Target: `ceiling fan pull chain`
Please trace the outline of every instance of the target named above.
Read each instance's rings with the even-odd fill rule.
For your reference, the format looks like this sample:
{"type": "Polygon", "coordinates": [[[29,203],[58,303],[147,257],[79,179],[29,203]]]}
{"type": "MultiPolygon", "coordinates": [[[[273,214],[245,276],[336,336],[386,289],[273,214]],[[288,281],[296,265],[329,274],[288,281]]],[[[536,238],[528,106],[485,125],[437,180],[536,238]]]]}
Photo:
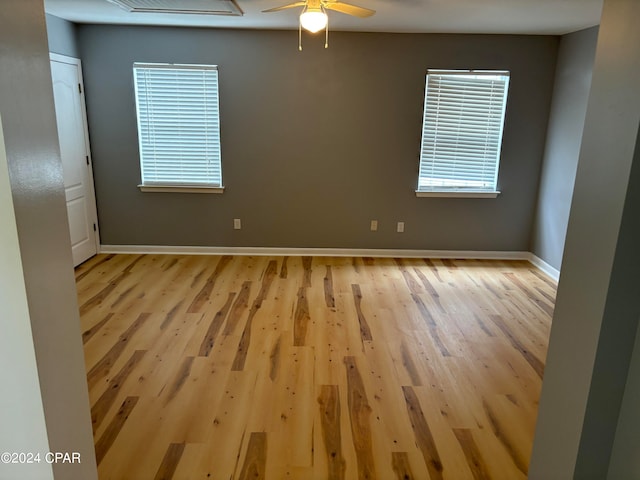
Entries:
{"type": "Polygon", "coordinates": [[[299,21],[299,43],[298,48],[299,46],[299,51],[302,51],[302,41],[301,32],[302,28],[301,21],[299,21]]]}
{"type": "MultiPolygon", "coordinates": [[[[327,49],[328,47],[328,37],[329,23],[328,14],[327,16],[327,23],[325,29],[325,43],[324,48],[327,49]]],[[[324,12],[324,9],[323,10],[324,12]]],[[[326,12],[325,13],[326,15],[326,12]]]]}

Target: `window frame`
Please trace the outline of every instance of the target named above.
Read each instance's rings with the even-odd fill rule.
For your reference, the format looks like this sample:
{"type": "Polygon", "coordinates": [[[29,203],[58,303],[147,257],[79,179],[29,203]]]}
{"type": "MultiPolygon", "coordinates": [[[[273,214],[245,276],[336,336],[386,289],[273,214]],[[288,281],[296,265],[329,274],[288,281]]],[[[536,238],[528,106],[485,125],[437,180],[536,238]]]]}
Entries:
{"type": "MultiPolygon", "coordinates": [[[[417,197],[480,198],[495,198],[501,193],[498,187],[498,178],[502,149],[502,144],[510,78],[510,72],[506,70],[463,70],[441,69],[428,69],[425,78],[425,89],[420,151],[417,185],[415,192],[417,197]],[[429,85],[430,75],[465,76],[474,76],[478,77],[487,76],[500,77],[500,81],[505,85],[500,109],[501,117],[499,123],[499,132],[497,142],[493,144],[496,151],[493,184],[486,188],[469,186],[457,185],[446,186],[442,185],[434,185],[430,187],[421,186],[421,179],[425,176],[422,171],[429,166],[434,167],[437,161],[434,157],[430,160],[425,152],[425,138],[427,131],[427,115],[435,116],[439,113],[429,109],[429,85]]],[[[493,159],[490,163],[483,160],[482,164],[486,163],[493,164],[493,159]]],[[[446,162],[441,162],[441,165],[446,165],[446,162]]],[[[431,145],[436,145],[434,140],[431,145]]],[[[465,103],[462,99],[461,105],[465,103]]]]}
{"type": "MultiPolygon", "coordinates": [[[[133,67],[134,96],[136,115],[140,173],[141,182],[137,187],[143,192],[168,192],[191,193],[224,193],[224,187],[222,181],[222,160],[220,134],[219,78],[218,77],[218,65],[158,63],[134,62],[133,67]],[[151,181],[145,177],[145,158],[143,140],[143,120],[141,116],[141,108],[138,75],[143,69],[152,70],[199,71],[215,71],[215,79],[213,83],[214,93],[209,101],[215,104],[211,119],[203,115],[203,123],[211,120],[216,125],[215,132],[202,134],[203,138],[211,134],[215,138],[212,164],[214,172],[220,172],[210,177],[214,182],[185,182],[178,179],[163,181],[151,181]]],[[[188,162],[181,163],[178,159],[175,163],[177,169],[188,162]]],[[[203,101],[206,96],[208,92],[203,92],[203,101]]],[[[203,151],[208,150],[205,145],[203,151]]]]}

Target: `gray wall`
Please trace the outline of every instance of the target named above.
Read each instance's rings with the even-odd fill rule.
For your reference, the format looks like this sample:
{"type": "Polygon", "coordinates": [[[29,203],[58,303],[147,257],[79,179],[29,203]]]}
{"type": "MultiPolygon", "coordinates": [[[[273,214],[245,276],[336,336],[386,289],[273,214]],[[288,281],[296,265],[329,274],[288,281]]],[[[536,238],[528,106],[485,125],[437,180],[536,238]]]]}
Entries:
{"type": "MultiPolygon", "coordinates": [[[[42,0],[12,0],[3,2],[0,13],[0,113],[3,122],[9,178],[15,219],[2,215],[0,228],[17,231],[23,276],[16,274],[13,281],[24,286],[30,318],[7,318],[10,313],[4,303],[0,304],[0,318],[7,322],[30,321],[49,449],[60,452],[80,452],[82,464],[54,464],[53,471],[56,480],[91,480],[97,478],[77,303],[56,125],[44,13],[42,0]]],[[[33,432],[31,428],[8,429],[4,424],[0,428],[1,441],[33,432]]],[[[0,366],[11,369],[17,360],[9,351],[0,348],[0,366]]],[[[30,478],[29,465],[19,475],[3,474],[2,479],[30,478]]],[[[10,405],[17,416],[24,415],[26,401],[10,405]]],[[[26,388],[18,390],[18,396],[31,395],[34,389],[26,388]]],[[[2,330],[2,334],[17,331],[18,325],[8,330],[2,330]]],[[[34,441],[33,448],[40,447],[41,441],[34,441]]]]}
{"type": "Polygon", "coordinates": [[[298,52],[296,32],[192,29],[83,25],[77,27],[83,65],[102,244],[119,244],[366,248],[395,248],[528,251],[546,131],[558,43],[558,37],[331,33],[327,51],[320,37],[304,36],[304,52],[298,52]],[[222,195],[142,193],[137,188],[140,178],[132,72],[133,61],[219,64],[223,179],[227,190],[222,195]],[[421,129],[425,74],[428,68],[509,69],[511,74],[499,185],[503,193],[496,199],[440,199],[415,197],[421,129]],[[233,231],[232,218],[242,218],[243,230],[233,231]],[[379,232],[369,232],[370,219],[379,219],[379,232]],[[396,221],[405,221],[406,233],[395,233],[396,221]]]}
{"type": "Polygon", "coordinates": [[[621,479],[636,480],[640,479],[640,437],[638,433],[640,429],[640,385],[640,330],[638,328],[622,406],[619,418],[613,447],[608,475],[607,479],[614,480],[621,479]]]}
{"type": "Polygon", "coordinates": [[[579,154],[589,93],[598,32],[598,27],[585,30],[561,37],[555,76],[554,89],[538,198],[537,210],[534,220],[531,249],[533,253],[556,269],[560,270],[579,154]]]}
{"type": "MultiPolygon", "coordinates": [[[[640,148],[638,141],[640,119],[640,31],[637,27],[640,17],[640,3],[636,0],[605,0],[596,53],[591,87],[567,233],[565,248],[547,359],[529,476],[532,480],[577,479],[606,479],[631,360],[640,312],[640,285],[638,278],[640,263],[640,148]]],[[[628,471],[615,479],[637,479],[628,471]]],[[[636,406],[631,418],[639,414],[636,406]]]]}
{"type": "MultiPolygon", "coordinates": [[[[635,72],[628,72],[634,82],[635,89],[629,100],[636,109],[636,117],[626,117],[630,124],[626,133],[634,138],[632,131],[635,125],[635,151],[633,163],[626,188],[626,196],[604,308],[582,430],[575,473],[577,478],[605,478],[609,465],[608,455],[612,450],[619,418],[620,409],[628,378],[628,374],[640,315],[640,285],[637,274],[640,269],[640,253],[638,249],[640,242],[640,140],[638,136],[640,124],[640,55],[635,54],[635,72]]],[[[636,411],[629,415],[627,421],[639,415],[640,405],[636,405],[636,411]]],[[[625,147],[633,152],[634,143],[625,143],[625,147]]],[[[630,479],[629,474],[618,478],[630,479]]],[[[635,35],[636,41],[640,41],[640,35],[635,35]]],[[[640,19],[640,7],[637,11],[640,19]]],[[[625,191],[622,184],[620,190],[625,191]]]]}
{"type": "Polygon", "coordinates": [[[79,57],[79,52],[76,39],[75,25],[72,23],[58,17],[46,13],[46,23],[49,47],[50,52],[77,58],[79,57]]]}

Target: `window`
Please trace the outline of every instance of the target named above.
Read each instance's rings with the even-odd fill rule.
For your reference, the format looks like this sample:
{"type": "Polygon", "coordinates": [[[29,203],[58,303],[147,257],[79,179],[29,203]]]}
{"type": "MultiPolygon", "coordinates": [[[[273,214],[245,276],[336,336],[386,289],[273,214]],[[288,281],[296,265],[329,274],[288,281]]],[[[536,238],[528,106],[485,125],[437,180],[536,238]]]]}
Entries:
{"type": "Polygon", "coordinates": [[[222,192],[221,159],[219,124],[218,85],[217,66],[165,64],[148,64],[134,63],[134,76],[142,183],[139,187],[144,191],[222,192]]]}
{"type": "Polygon", "coordinates": [[[417,196],[496,196],[499,161],[509,78],[509,71],[461,71],[429,70],[427,74],[419,176],[417,196]]]}

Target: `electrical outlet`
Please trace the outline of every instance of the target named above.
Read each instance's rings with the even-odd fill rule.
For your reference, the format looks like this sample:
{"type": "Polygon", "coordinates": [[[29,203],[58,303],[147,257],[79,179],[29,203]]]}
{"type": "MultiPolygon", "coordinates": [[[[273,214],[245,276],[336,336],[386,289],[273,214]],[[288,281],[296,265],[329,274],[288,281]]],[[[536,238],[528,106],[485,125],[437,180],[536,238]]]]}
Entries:
{"type": "Polygon", "coordinates": [[[378,221],[376,220],[371,220],[370,229],[372,231],[377,231],[378,227],[378,221]]]}
{"type": "Polygon", "coordinates": [[[404,228],[405,226],[404,222],[397,222],[397,231],[398,233],[402,233],[404,232],[404,228]]]}
{"type": "Polygon", "coordinates": [[[241,219],[237,218],[235,218],[233,222],[234,229],[239,230],[242,228],[241,225],[241,219]]]}

